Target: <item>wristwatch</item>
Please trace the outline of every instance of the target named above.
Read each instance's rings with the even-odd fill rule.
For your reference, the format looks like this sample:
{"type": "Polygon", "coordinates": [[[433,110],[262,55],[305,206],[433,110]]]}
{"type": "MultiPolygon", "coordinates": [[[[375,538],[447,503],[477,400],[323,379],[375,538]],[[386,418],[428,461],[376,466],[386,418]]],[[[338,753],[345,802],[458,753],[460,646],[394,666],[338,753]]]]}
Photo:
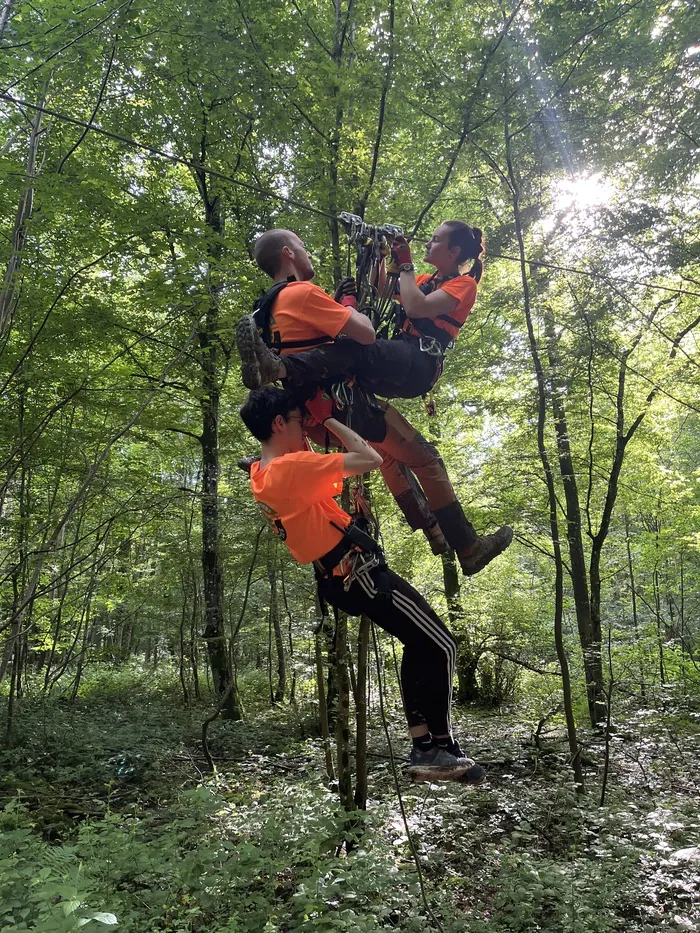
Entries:
{"type": "Polygon", "coordinates": [[[413,263],[404,263],[399,266],[399,272],[414,272],[414,268],[415,268],[413,263]]]}

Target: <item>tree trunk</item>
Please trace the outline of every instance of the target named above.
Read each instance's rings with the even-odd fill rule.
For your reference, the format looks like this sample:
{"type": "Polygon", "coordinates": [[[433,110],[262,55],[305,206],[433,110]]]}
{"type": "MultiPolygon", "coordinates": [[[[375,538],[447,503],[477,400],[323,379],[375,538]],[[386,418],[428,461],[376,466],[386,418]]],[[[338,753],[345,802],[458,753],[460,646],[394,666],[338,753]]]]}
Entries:
{"type": "Polygon", "coordinates": [[[352,776],[350,762],[350,734],[349,730],[350,716],[350,697],[351,693],[348,663],[348,644],[347,617],[345,613],[339,613],[336,635],[336,650],[338,681],[338,707],[336,725],[337,766],[339,795],[341,803],[345,809],[351,810],[353,806],[352,776]]]}
{"type": "Polygon", "coordinates": [[[270,587],[270,620],[274,637],[277,660],[277,684],[272,700],[277,703],[283,702],[285,697],[287,677],[286,659],[280,617],[277,584],[275,541],[270,540],[270,550],[268,560],[268,579],[270,587]]]}
{"type": "Polygon", "coordinates": [[[14,0],[4,0],[0,9],[0,40],[3,38],[7,25],[9,21],[14,4],[14,0]]]}
{"type": "Polygon", "coordinates": [[[534,329],[520,205],[519,184],[512,159],[511,140],[507,118],[505,128],[505,143],[508,173],[508,183],[511,195],[520,262],[520,268],[523,291],[523,302],[529,346],[537,381],[537,440],[548,496],[549,518],[555,568],[555,596],[554,629],[555,644],[561,672],[563,698],[571,765],[575,780],[577,793],[583,794],[584,786],[573,708],[569,667],[563,636],[563,564],[559,534],[556,490],[545,439],[546,412],[547,408],[544,374],[534,329]]]}
{"type": "MultiPolygon", "coordinates": [[[[639,652],[639,634],[637,602],[634,571],[631,549],[629,519],[626,513],[624,517],[626,541],[626,546],[631,593],[633,626],[635,638],[635,650],[639,652]]],[[[646,700],[646,688],[644,666],[641,657],[639,662],[640,680],[640,690],[642,698],[646,700]]]]}
{"type": "Polygon", "coordinates": [[[356,809],[366,810],[367,802],[367,716],[368,660],[370,629],[371,622],[367,616],[363,615],[360,619],[358,639],[358,652],[355,703],[356,709],[356,782],[354,800],[356,809]]]}
{"type": "MultiPolygon", "coordinates": [[[[202,557],[205,628],[204,632],[215,691],[219,697],[227,696],[221,712],[225,719],[241,719],[242,712],[236,688],[229,689],[232,679],[224,626],[223,605],[223,584],[220,542],[218,485],[220,472],[219,459],[220,360],[219,315],[219,300],[223,285],[220,266],[224,251],[225,220],[220,197],[209,191],[206,173],[199,171],[196,176],[204,207],[204,220],[209,233],[207,250],[208,258],[208,297],[206,310],[199,328],[199,355],[202,377],[200,404],[202,419],[201,445],[202,449],[202,557]]],[[[201,145],[202,151],[201,163],[205,165],[207,148],[206,123],[204,123],[201,145]]]]}
{"type": "Polygon", "coordinates": [[[556,348],[556,341],[551,314],[545,311],[545,328],[548,354],[551,372],[551,400],[558,453],[559,466],[563,484],[566,505],[567,535],[571,567],[570,571],[579,635],[583,656],[590,721],[593,726],[605,721],[605,694],[603,674],[600,617],[596,620],[592,613],[583,540],[583,530],[578,488],[570,444],[568,423],[564,402],[566,387],[560,377],[560,368],[556,348]]]}
{"type": "MultiPolygon", "coordinates": [[[[32,181],[35,173],[38,145],[41,131],[42,113],[37,111],[32,122],[25,170],[29,183],[22,194],[17,209],[11,243],[11,249],[0,293],[0,341],[4,337],[10,325],[14,311],[15,297],[17,290],[18,276],[22,261],[27,231],[27,225],[32,213],[34,192],[32,181]]],[[[6,0],[0,15],[0,38],[5,27],[12,5],[6,0]]],[[[46,88],[39,100],[39,107],[43,106],[46,88]]]]}
{"type": "Polygon", "coordinates": [[[317,599],[316,604],[318,623],[318,627],[314,637],[315,649],[316,674],[319,708],[319,723],[324,746],[324,752],[326,771],[329,784],[335,780],[330,740],[330,732],[327,701],[326,702],[325,680],[320,630],[323,620],[320,606],[317,599]]]}

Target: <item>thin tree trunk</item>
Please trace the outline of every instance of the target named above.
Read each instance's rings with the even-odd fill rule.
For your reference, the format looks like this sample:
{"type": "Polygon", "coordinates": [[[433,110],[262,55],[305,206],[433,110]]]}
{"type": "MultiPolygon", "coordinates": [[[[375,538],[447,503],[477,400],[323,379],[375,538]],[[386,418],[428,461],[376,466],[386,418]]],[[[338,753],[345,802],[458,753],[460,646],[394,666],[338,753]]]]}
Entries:
{"type": "Polygon", "coordinates": [[[350,762],[350,699],[351,691],[348,664],[348,642],[347,617],[345,613],[339,613],[336,634],[336,651],[338,682],[338,707],[336,725],[337,766],[339,795],[341,803],[345,809],[351,810],[353,806],[352,776],[350,762]]]}
{"type": "MultiPolygon", "coordinates": [[[[0,341],[4,337],[10,325],[13,314],[19,274],[22,262],[27,232],[27,226],[32,214],[34,194],[34,188],[32,182],[35,173],[39,139],[41,133],[42,113],[37,111],[33,120],[29,140],[29,147],[25,167],[26,176],[30,181],[21,196],[15,217],[10,256],[8,260],[0,293],[0,341]]],[[[12,5],[6,0],[0,18],[0,37],[4,29],[12,5]]],[[[43,107],[46,87],[39,100],[39,106],[43,107]]]]}
{"type": "MultiPolygon", "coordinates": [[[[202,171],[196,175],[204,207],[205,223],[210,235],[208,250],[208,298],[206,310],[199,328],[199,354],[202,377],[202,390],[200,398],[202,421],[201,443],[202,449],[202,559],[205,624],[204,636],[208,652],[215,692],[220,697],[226,697],[221,715],[229,719],[240,719],[242,714],[239,698],[236,689],[229,689],[232,679],[225,633],[223,610],[223,582],[220,543],[219,500],[218,492],[220,471],[219,460],[220,361],[219,314],[219,300],[223,285],[219,267],[223,257],[225,224],[221,198],[209,192],[207,177],[202,171]]],[[[206,162],[206,122],[203,127],[201,164],[206,162]]]]}
{"type": "Polygon", "coordinates": [[[11,15],[14,4],[14,0],[4,0],[0,9],[0,41],[3,37],[11,15]]]}
{"type": "Polygon", "coordinates": [[[519,252],[521,277],[523,289],[523,303],[530,351],[536,376],[538,409],[537,432],[538,449],[542,465],[548,496],[549,518],[555,566],[555,594],[554,633],[556,649],[561,671],[562,689],[570,757],[577,793],[583,794],[584,784],[572,702],[570,675],[563,635],[563,567],[558,522],[556,489],[545,440],[546,413],[547,407],[544,374],[534,329],[520,205],[519,185],[513,164],[509,128],[506,120],[505,138],[509,188],[512,196],[513,211],[519,252]]]}
{"type": "Polygon", "coordinates": [[[190,699],[185,670],[185,623],[187,615],[187,606],[186,593],[183,580],[183,602],[179,630],[179,676],[185,704],[188,707],[190,699]]]}
{"type": "Polygon", "coordinates": [[[270,587],[270,620],[275,643],[275,647],[277,658],[277,686],[273,693],[272,699],[276,704],[284,701],[286,690],[287,672],[284,645],[280,619],[277,583],[275,541],[270,539],[270,551],[268,559],[268,579],[270,587]]]}
{"type": "MultiPolygon", "coordinates": [[[[637,603],[634,572],[631,549],[629,519],[625,512],[624,518],[626,541],[626,547],[628,563],[628,570],[631,590],[632,608],[633,626],[635,638],[635,650],[639,652],[639,635],[637,603]]],[[[646,689],[644,665],[640,657],[639,667],[640,675],[640,690],[642,698],[646,700],[646,689]]]]}
{"type": "Polygon", "coordinates": [[[283,601],[288,621],[288,642],[289,658],[291,669],[290,702],[294,706],[296,703],[296,677],[295,658],[293,636],[293,622],[292,615],[289,608],[286,592],[284,569],[284,562],[280,566],[280,577],[283,601]]]}
{"type": "Polygon", "coordinates": [[[328,710],[325,687],[325,679],[321,638],[321,630],[323,618],[317,597],[316,606],[318,623],[314,639],[317,688],[319,707],[319,723],[323,741],[326,772],[329,784],[335,780],[331,748],[328,710]]]}
{"type": "Polygon", "coordinates": [[[551,400],[557,444],[559,467],[563,483],[566,507],[567,535],[571,567],[570,571],[579,635],[583,655],[590,722],[594,726],[605,720],[605,700],[599,620],[597,625],[592,613],[583,540],[583,527],[576,474],[571,452],[569,429],[564,401],[566,388],[560,377],[560,366],[556,346],[556,337],[550,312],[545,311],[545,328],[548,354],[551,372],[551,400]]]}
{"type": "Polygon", "coordinates": [[[355,807],[362,810],[366,810],[368,789],[367,778],[367,729],[368,693],[368,660],[370,629],[370,620],[365,614],[360,617],[358,640],[357,680],[355,697],[356,715],[356,782],[354,798],[355,807]]]}

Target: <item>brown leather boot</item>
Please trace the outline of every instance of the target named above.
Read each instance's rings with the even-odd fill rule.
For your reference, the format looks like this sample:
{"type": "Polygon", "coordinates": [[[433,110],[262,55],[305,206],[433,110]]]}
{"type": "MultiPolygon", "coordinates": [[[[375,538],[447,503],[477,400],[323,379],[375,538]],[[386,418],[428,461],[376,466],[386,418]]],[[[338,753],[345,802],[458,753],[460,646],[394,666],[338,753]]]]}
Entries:
{"type": "Polygon", "coordinates": [[[468,547],[457,552],[458,557],[463,574],[467,576],[475,575],[488,565],[492,560],[506,550],[513,540],[513,530],[508,526],[502,526],[495,533],[478,538],[468,547]]]}

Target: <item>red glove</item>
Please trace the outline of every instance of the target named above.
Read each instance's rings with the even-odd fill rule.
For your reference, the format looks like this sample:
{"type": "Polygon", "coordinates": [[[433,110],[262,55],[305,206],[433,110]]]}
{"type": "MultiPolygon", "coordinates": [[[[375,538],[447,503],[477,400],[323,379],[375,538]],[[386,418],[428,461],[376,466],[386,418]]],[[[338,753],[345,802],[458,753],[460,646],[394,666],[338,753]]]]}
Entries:
{"type": "Polygon", "coordinates": [[[307,410],[317,424],[324,424],[329,418],[333,417],[333,402],[329,394],[323,389],[319,387],[316,394],[312,399],[308,400],[305,404],[307,410]]]}
{"type": "Polygon", "coordinates": [[[410,247],[405,237],[398,237],[393,242],[391,248],[391,260],[387,265],[387,272],[398,274],[401,265],[408,263],[412,263],[412,259],[410,247]]]}
{"type": "Polygon", "coordinates": [[[357,307],[357,293],[355,280],[351,275],[341,280],[336,289],[334,296],[334,300],[344,306],[355,308],[357,307]]]}

